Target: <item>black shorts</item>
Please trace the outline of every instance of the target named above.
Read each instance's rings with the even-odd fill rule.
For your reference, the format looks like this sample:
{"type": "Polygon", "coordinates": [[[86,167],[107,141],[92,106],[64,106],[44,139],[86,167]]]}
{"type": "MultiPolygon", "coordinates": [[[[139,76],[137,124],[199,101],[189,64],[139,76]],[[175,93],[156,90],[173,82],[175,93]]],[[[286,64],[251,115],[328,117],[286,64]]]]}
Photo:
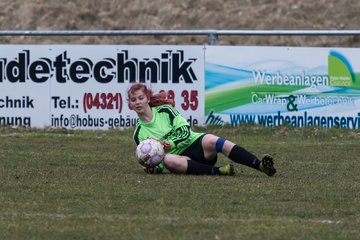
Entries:
{"type": "Polygon", "coordinates": [[[195,161],[201,163],[213,166],[216,164],[217,160],[217,155],[214,159],[210,160],[205,159],[204,152],[201,144],[203,137],[207,134],[204,134],[197,139],[187,148],[181,153],[180,154],[180,155],[189,157],[190,159],[195,161]]]}

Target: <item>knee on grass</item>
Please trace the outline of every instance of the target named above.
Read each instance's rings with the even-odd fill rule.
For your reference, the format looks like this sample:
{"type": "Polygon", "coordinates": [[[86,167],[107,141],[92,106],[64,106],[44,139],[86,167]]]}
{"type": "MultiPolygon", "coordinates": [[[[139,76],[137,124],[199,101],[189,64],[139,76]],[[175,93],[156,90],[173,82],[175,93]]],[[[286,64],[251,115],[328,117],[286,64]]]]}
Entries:
{"type": "Polygon", "coordinates": [[[188,159],[184,157],[176,155],[169,154],[167,155],[166,155],[163,161],[166,168],[175,173],[185,173],[187,169],[187,161],[188,159]]]}

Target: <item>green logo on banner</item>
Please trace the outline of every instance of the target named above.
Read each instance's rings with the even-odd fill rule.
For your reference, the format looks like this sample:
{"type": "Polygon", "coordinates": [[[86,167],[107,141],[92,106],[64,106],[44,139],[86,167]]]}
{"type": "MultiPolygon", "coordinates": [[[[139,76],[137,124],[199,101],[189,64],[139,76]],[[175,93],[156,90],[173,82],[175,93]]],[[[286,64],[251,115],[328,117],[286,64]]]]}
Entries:
{"type": "Polygon", "coordinates": [[[328,57],[328,70],[329,82],[330,86],[348,87],[352,86],[354,80],[351,66],[345,57],[340,54],[337,52],[332,51],[328,57]]]}

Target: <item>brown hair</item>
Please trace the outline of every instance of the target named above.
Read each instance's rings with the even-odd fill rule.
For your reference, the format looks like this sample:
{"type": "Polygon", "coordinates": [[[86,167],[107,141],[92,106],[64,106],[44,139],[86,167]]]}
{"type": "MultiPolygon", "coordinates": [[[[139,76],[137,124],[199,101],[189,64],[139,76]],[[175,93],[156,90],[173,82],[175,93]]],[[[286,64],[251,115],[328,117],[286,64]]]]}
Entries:
{"type": "MultiPolygon", "coordinates": [[[[139,90],[143,91],[143,92],[150,101],[149,103],[150,107],[161,106],[161,105],[170,104],[170,105],[173,104],[173,100],[171,99],[167,99],[166,96],[166,92],[164,91],[162,91],[156,94],[152,93],[154,92],[144,84],[140,83],[136,83],[132,85],[128,91],[128,99],[130,98],[130,94],[132,94],[139,90]]],[[[128,103],[129,109],[132,110],[130,106],[129,101],[128,103]]]]}

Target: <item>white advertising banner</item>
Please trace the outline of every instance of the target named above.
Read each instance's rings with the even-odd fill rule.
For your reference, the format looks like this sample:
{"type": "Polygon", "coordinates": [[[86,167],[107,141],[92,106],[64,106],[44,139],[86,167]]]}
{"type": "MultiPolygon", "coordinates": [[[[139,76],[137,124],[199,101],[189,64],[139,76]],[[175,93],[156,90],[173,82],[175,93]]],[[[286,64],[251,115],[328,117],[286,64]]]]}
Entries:
{"type": "Polygon", "coordinates": [[[236,126],[243,123],[254,123],[266,126],[275,126],[285,124],[301,127],[307,126],[337,127],[359,129],[360,123],[360,49],[350,48],[270,47],[207,46],[205,53],[205,110],[206,118],[205,123],[218,125],[229,124],[236,126]]]}
{"type": "Polygon", "coordinates": [[[132,127],[136,124],[137,115],[127,107],[127,91],[133,82],[142,82],[149,86],[155,93],[163,90],[167,92],[167,97],[174,99],[176,109],[188,120],[191,125],[199,125],[204,123],[204,51],[203,46],[168,46],[74,45],[0,45],[0,125],[12,125],[42,128],[47,127],[57,127],[71,129],[104,129],[132,127]]]}

